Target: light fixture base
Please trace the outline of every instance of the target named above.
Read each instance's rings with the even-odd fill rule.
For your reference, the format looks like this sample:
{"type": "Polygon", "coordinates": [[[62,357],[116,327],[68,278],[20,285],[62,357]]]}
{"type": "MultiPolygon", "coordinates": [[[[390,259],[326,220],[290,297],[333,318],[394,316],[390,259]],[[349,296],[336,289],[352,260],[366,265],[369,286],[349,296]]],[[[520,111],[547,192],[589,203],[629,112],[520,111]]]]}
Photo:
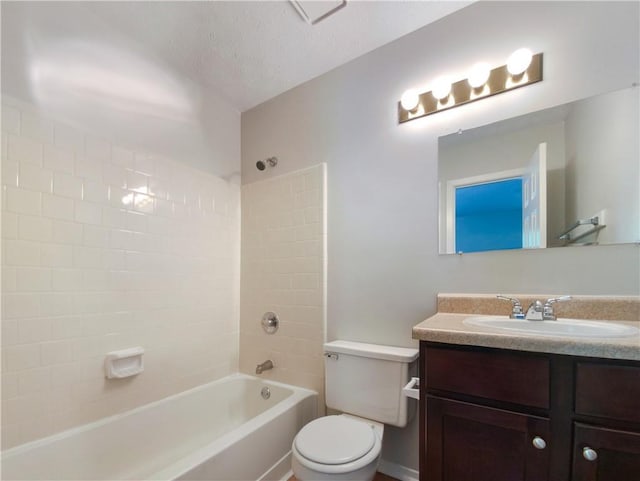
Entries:
{"type": "Polygon", "coordinates": [[[528,68],[521,75],[513,76],[508,72],[506,64],[491,70],[486,84],[481,88],[472,88],[466,78],[452,84],[450,97],[446,104],[439,102],[431,91],[420,94],[418,108],[412,111],[406,111],[398,101],[398,122],[402,123],[429,115],[495,95],[538,82],[543,80],[543,53],[534,54],[528,68]]]}

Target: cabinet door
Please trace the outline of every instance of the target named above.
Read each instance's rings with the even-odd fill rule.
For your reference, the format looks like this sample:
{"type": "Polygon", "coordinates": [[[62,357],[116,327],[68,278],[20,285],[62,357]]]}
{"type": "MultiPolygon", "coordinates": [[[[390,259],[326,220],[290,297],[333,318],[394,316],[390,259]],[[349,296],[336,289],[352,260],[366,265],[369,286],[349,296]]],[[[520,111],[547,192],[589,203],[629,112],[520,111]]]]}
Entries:
{"type": "Polygon", "coordinates": [[[572,481],[640,481],[640,433],[621,431],[595,427],[577,423],[575,427],[572,481]]]}
{"type": "Polygon", "coordinates": [[[545,446],[550,440],[548,419],[542,418],[440,398],[433,396],[427,396],[426,417],[426,462],[424,466],[425,474],[421,479],[431,481],[547,481],[549,477],[549,446],[545,446]]]}

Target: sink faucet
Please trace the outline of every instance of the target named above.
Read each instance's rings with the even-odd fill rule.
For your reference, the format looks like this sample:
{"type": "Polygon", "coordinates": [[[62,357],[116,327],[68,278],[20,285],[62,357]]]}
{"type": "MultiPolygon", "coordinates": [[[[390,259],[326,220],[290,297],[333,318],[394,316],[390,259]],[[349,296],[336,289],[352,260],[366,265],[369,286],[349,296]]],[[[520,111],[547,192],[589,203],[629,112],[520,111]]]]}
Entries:
{"type": "Polygon", "coordinates": [[[271,360],[267,360],[262,363],[257,365],[255,373],[260,375],[263,371],[273,369],[274,366],[272,361],[271,360]]]}
{"type": "Polygon", "coordinates": [[[525,318],[527,320],[536,321],[540,321],[544,320],[544,307],[543,303],[539,300],[535,300],[535,301],[531,303],[527,310],[525,318]]]}
{"type": "Polygon", "coordinates": [[[533,301],[527,310],[525,318],[527,320],[535,321],[552,320],[556,320],[557,318],[553,309],[553,303],[564,301],[571,299],[571,296],[562,296],[560,297],[547,299],[544,304],[539,300],[533,301]]]}
{"type": "Polygon", "coordinates": [[[511,319],[524,319],[525,317],[524,313],[522,309],[522,306],[519,300],[515,298],[500,295],[496,295],[497,299],[506,300],[512,302],[512,310],[510,316],[511,319]]]}

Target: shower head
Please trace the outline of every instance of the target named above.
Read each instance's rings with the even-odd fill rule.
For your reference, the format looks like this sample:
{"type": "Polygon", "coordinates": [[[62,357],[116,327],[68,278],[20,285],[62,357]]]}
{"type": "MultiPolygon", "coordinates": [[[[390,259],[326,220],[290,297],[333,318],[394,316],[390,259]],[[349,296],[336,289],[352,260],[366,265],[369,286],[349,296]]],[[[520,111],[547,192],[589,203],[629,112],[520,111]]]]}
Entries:
{"type": "Polygon", "coordinates": [[[263,161],[264,160],[259,160],[256,164],[257,169],[261,171],[266,170],[264,169],[268,166],[273,167],[277,165],[278,159],[275,157],[270,157],[263,161]]]}

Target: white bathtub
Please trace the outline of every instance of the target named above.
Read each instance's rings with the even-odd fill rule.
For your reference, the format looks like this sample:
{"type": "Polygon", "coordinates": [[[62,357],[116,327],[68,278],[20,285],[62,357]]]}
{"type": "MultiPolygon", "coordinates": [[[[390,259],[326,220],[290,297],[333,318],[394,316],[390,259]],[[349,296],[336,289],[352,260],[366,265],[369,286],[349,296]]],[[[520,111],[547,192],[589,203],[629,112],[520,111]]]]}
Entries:
{"type": "Polygon", "coordinates": [[[2,455],[2,480],[124,480],[128,479],[151,480],[262,480],[282,478],[289,469],[290,450],[294,436],[304,424],[317,416],[317,392],[273,382],[266,382],[250,376],[236,374],[225,378],[109,418],[7,450],[2,455]],[[271,394],[269,399],[262,399],[261,389],[268,386],[271,394]]]}

